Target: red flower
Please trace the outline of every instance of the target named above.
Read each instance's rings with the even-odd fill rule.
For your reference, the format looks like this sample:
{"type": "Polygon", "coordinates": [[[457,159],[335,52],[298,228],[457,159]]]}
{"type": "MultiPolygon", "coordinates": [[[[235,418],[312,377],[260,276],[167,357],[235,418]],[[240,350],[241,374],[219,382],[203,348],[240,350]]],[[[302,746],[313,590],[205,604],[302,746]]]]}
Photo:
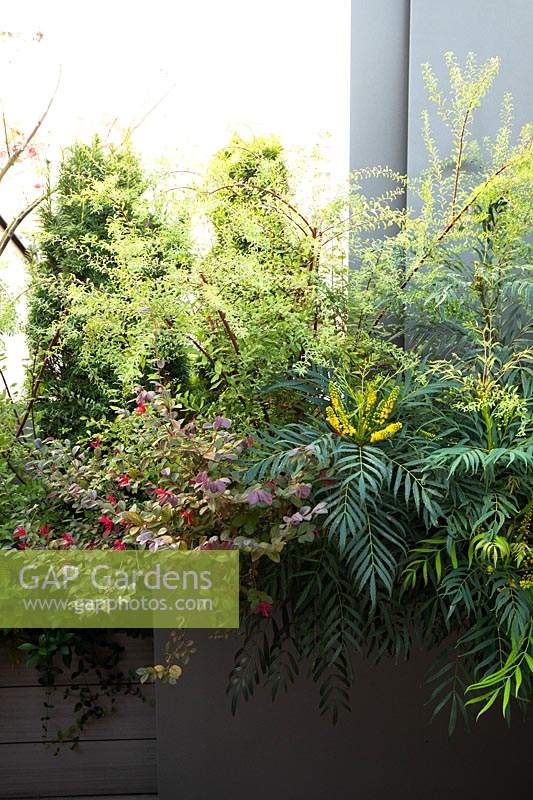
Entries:
{"type": "Polygon", "coordinates": [[[97,449],[100,448],[102,443],[100,437],[96,437],[89,443],[89,447],[93,449],[97,449]]]}
{"type": "Polygon", "coordinates": [[[47,538],[53,529],[48,525],[43,525],[39,530],[39,535],[44,537],[47,538]]]}
{"type": "Polygon", "coordinates": [[[189,510],[185,510],[180,513],[180,515],[186,525],[192,525],[194,522],[194,518],[193,513],[189,510]]]}
{"type": "Polygon", "coordinates": [[[64,541],[66,545],[66,549],[68,549],[74,542],[72,535],[68,533],[64,533],[60,538],[64,541]]]}
{"type": "Polygon", "coordinates": [[[107,535],[111,533],[113,526],[113,521],[108,517],[103,515],[99,517],[99,521],[104,527],[104,534],[107,535]]]}
{"type": "Polygon", "coordinates": [[[31,544],[26,542],[22,541],[28,534],[25,528],[20,526],[14,531],[14,538],[20,540],[17,544],[18,549],[21,550],[31,547],[31,544]]]}
{"type": "Polygon", "coordinates": [[[117,498],[112,495],[108,495],[106,499],[107,499],[110,504],[114,506],[117,504],[117,498]]]}
{"type": "Polygon", "coordinates": [[[256,613],[260,614],[267,619],[271,614],[272,604],[266,601],[262,601],[257,604],[255,609],[256,613]]]}
{"type": "Polygon", "coordinates": [[[127,475],[123,475],[117,479],[117,482],[119,486],[124,487],[128,486],[130,481],[129,476],[127,475]]]}
{"type": "Polygon", "coordinates": [[[135,410],[135,414],[139,416],[143,415],[146,411],[146,406],[143,402],[139,402],[137,403],[137,407],[135,410]]]}
{"type": "Polygon", "coordinates": [[[124,542],[118,539],[113,542],[113,549],[121,551],[126,549],[124,542]]]}

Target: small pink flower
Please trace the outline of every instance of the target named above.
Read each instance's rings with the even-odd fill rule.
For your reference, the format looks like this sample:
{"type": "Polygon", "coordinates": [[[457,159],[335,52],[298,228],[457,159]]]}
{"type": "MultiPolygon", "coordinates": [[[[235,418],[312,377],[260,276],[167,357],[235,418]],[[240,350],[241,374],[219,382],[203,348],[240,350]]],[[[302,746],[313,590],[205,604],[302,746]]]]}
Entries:
{"type": "Polygon", "coordinates": [[[61,540],[65,542],[66,548],[67,550],[73,543],[74,545],[74,540],[71,534],[67,533],[64,533],[60,538],[61,538],[61,540]]]}
{"type": "Polygon", "coordinates": [[[154,490],[154,494],[158,497],[159,504],[162,508],[167,503],[175,508],[178,504],[178,499],[173,492],[162,488],[158,488],[154,490]]]}
{"type": "Polygon", "coordinates": [[[122,551],[126,549],[124,542],[118,539],[113,542],[113,549],[115,550],[122,551]]]}
{"type": "Polygon", "coordinates": [[[104,527],[104,534],[108,536],[111,532],[113,527],[113,522],[109,517],[105,516],[101,516],[99,517],[99,521],[104,527]]]}
{"type": "Polygon", "coordinates": [[[272,607],[272,603],[265,601],[260,601],[255,608],[255,612],[266,618],[270,617],[272,607]]]}

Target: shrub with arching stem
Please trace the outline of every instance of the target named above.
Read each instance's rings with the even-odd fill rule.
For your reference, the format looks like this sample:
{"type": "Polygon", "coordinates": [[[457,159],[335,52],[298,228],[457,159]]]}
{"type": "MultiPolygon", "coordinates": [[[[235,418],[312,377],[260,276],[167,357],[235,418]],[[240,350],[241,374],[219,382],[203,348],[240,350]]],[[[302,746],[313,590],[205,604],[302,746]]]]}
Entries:
{"type": "MultiPolygon", "coordinates": [[[[429,68],[425,75],[438,118],[451,132],[451,163],[437,152],[428,114],[423,119],[430,166],[409,185],[411,199],[418,193],[419,205],[400,213],[392,208],[398,184],[369,200],[359,184],[364,177],[398,179],[386,170],[365,171],[338,200],[323,202],[297,196],[281,147],[271,140],[234,141],[217,156],[208,175],[196,184],[187,211],[211,222],[213,238],[185,264],[172,265],[164,275],[146,275],[133,237],[113,266],[113,292],[85,283],[69,290],[69,319],[79,321],[74,334],[79,363],[93,375],[106,364],[126,388],[153,366],[155,382],[165,370],[165,356],[152,351],[153,336],[164,333],[185,349],[189,372],[171,392],[138,390],[134,412],[87,422],[88,433],[75,443],[42,439],[26,460],[34,498],[16,518],[4,541],[19,547],[240,547],[244,641],[229,680],[232,706],[262,682],[275,692],[291,683],[304,662],[320,687],[320,709],[335,716],[348,702],[352,678],[351,655],[409,657],[414,644],[441,648],[445,659],[432,676],[434,712],[449,710],[449,728],[474,705],[482,714],[498,702],[507,720],[531,695],[531,500],[532,494],[530,292],[532,151],[530,127],[512,144],[509,100],[505,99],[503,125],[495,139],[476,146],[470,136],[472,116],[495,75],[496,61],[479,66],[471,55],[463,68],[448,54],[451,92],[445,96],[429,68]],[[346,259],[349,236],[354,264],[346,259]]],[[[142,673],[149,679],[178,679],[182,664],[167,662],[142,673]]],[[[31,448],[29,425],[23,424],[18,446],[31,448]]],[[[189,646],[177,641],[178,659],[189,658],[189,646]]]]}

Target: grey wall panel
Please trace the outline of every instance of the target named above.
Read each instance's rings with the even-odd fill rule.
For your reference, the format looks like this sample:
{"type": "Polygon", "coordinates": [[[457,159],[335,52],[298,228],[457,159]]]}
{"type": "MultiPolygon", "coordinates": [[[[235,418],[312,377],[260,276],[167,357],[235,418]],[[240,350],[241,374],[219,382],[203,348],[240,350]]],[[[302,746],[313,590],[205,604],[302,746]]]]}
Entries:
{"type": "MultiPolygon", "coordinates": [[[[421,112],[428,104],[420,67],[425,62],[430,62],[439,78],[447,76],[442,54],[452,50],[462,61],[470,50],[475,52],[482,61],[497,55],[501,60],[500,71],[482,107],[476,111],[473,129],[475,137],[491,135],[497,130],[499,108],[504,92],[511,91],[514,97],[516,129],[533,119],[533,64],[532,49],[533,27],[533,0],[456,0],[411,0],[409,78],[408,173],[414,177],[426,164],[426,155],[421,136],[421,112]]],[[[436,140],[443,148],[449,138],[440,122],[435,126],[436,140]]]]}
{"type": "Polygon", "coordinates": [[[350,166],[352,170],[377,165],[387,165],[404,175],[406,171],[407,145],[407,92],[408,88],[409,0],[353,0],[351,25],[352,43],[350,96],[351,100],[351,131],[350,166]]]}
{"type": "MultiPolygon", "coordinates": [[[[177,686],[158,685],[158,778],[159,800],[208,800],[246,800],[392,800],[499,800],[509,795],[516,800],[528,797],[527,763],[532,731],[518,721],[510,732],[499,714],[481,721],[472,735],[461,730],[450,741],[444,718],[429,726],[422,683],[432,657],[424,654],[407,664],[357,662],[352,713],[344,715],[336,727],[317,714],[317,687],[304,680],[272,703],[268,692],[260,691],[232,717],[225,692],[226,680],[239,641],[214,641],[204,632],[190,632],[199,647],[177,686]]],[[[155,633],[162,653],[168,632],[155,633]]]]}

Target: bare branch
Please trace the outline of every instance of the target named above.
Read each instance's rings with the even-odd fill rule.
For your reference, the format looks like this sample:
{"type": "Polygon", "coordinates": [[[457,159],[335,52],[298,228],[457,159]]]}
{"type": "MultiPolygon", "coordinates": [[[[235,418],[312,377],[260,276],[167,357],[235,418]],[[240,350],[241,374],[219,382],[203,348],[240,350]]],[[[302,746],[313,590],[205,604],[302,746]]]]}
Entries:
{"type": "Polygon", "coordinates": [[[2,116],[3,125],[4,133],[4,138],[6,150],[8,158],[12,157],[11,156],[11,152],[9,143],[9,139],[7,131],[7,123],[5,113],[3,113],[2,116]]]}
{"type": "MultiPolygon", "coordinates": [[[[15,232],[18,227],[31,212],[48,196],[46,194],[37,198],[33,201],[24,209],[4,228],[4,232],[0,240],[0,257],[12,239],[25,258],[29,260],[28,250],[18,237],[14,236],[15,232]]],[[[0,224],[4,227],[5,220],[0,217],[0,224]]]]}
{"type": "Polygon", "coordinates": [[[59,86],[61,78],[61,72],[60,70],[57,83],[52,95],[44,112],[39,119],[31,132],[25,141],[21,148],[15,149],[0,172],[0,183],[9,170],[25,151],[41,127],[55,99],[59,86]]]}
{"type": "MultiPolygon", "coordinates": [[[[23,257],[29,260],[28,250],[24,244],[18,236],[13,232],[10,237],[10,238],[13,243],[17,248],[23,257]]],[[[5,232],[10,225],[0,213],[0,228],[5,232]]]]}
{"type": "Polygon", "coordinates": [[[143,124],[146,119],[157,109],[172,92],[177,84],[173,84],[154,104],[154,105],[149,108],[143,115],[138,122],[128,129],[122,143],[123,144],[127,141],[128,137],[143,124]]]}

